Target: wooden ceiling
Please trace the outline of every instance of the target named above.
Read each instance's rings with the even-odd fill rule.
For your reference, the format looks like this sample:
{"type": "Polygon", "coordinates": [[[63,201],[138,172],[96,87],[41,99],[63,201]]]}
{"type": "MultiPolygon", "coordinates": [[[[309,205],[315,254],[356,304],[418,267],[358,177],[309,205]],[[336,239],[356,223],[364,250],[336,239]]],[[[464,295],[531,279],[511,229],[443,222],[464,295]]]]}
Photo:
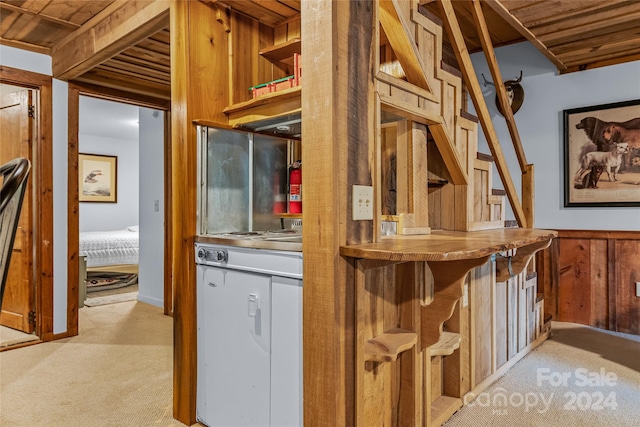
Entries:
{"type": "MultiPolygon", "coordinates": [[[[64,57],[71,52],[87,50],[85,42],[79,41],[88,36],[97,37],[101,25],[111,31],[120,24],[116,12],[127,8],[134,12],[139,12],[152,2],[117,0],[0,0],[0,43],[53,56],[54,76],[166,98],[170,97],[170,53],[167,2],[154,2],[165,4],[165,13],[144,31],[138,31],[140,37],[127,45],[115,43],[117,50],[106,49],[97,55],[98,63],[81,58],[72,63],[64,57]]],[[[494,46],[501,46],[527,40],[534,44],[562,72],[571,72],[640,59],[640,0],[487,0],[482,3],[494,46]]],[[[216,3],[257,19],[273,28],[299,13],[301,0],[199,0],[211,4],[216,3]]],[[[467,1],[452,1],[470,52],[481,51],[477,33],[467,1]]],[[[431,0],[420,0],[426,13],[439,15],[438,3],[431,0]]]]}

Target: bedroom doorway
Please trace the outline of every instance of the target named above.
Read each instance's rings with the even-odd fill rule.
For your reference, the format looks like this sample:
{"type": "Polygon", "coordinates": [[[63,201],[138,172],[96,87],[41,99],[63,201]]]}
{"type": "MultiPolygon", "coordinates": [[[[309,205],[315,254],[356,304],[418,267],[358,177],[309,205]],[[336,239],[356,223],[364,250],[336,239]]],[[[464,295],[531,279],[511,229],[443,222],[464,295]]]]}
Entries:
{"type": "MultiPolygon", "coordinates": [[[[168,259],[164,251],[168,220],[167,203],[169,183],[167,114],[169,102],[118,91],[73,84],[69,85],[69,234],[68,238],[69,256],[69,315],[74,317],[77,325],[79,308],[94,303],[98,298],[86,298],[85,292],[90,296],[121,292],[110,298],[127,300],[135,292],[127,283],[132,275],[139,274],[140,281],[135,299],[164,308],[165,314],[171,314],[172,298],[171,284],[163,270],[157,268],[158,260],[168,259]],[[134,250],[134,243],[126,243],[101,253],[95,243],[90,243],[89,249],[80,246],[80,237],[87,233],[100,233],[104,231],[117,232],[116,240],[121,241],[134,235],[139,236],[139,250],[134,250]],[[96,270],[100,272],[97,279],[87,286],[86,270],[96,270]],[[118,123],[109,123],[107,116],[120,114],[118,123]],[[105,181],[105,175],[114,175],[115,180],[105,181]],[[104,201],[91,201],[93,197],[109,199],[104,201]],[[99,133],[98,127],[103,127],[102,135],[86,136],[99,133]],[[126,132],[122,135],[112,134],[116,131],[126,132]],[[153,265],[149,268],[149,255],[153,265]],[[110,278],[109,273],[119,277],[110,278]],[[95,291],[89,287],[96,284],[95,291]]],[[[112,237],[97,236],[104,240],[112,237]]]]}

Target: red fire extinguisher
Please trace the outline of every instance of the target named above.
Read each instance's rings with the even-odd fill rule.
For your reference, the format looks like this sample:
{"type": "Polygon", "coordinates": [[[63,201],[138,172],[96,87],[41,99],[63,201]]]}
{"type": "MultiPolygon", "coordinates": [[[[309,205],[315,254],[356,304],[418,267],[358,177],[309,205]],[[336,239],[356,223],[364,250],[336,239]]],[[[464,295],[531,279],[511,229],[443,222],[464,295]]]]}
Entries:
{"type": "Polygon", "coordinates": [[[302,184],[301,161],[298,160],[291,165],[289,180],[289,213],[302,213],[302,184]]]}

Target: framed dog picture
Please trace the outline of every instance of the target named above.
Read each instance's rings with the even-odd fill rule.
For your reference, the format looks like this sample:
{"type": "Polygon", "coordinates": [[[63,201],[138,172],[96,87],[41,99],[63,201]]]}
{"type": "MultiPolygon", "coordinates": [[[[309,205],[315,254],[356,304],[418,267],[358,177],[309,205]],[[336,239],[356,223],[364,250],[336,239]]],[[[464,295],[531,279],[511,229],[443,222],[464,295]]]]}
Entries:
{"type": "Polygon", "coordinates": [[[564,180],[565,186],[564,207],[640,206],[640,99],[623,102],[564,110],[564,180]]]}
{"type": "Polygon", "coordinates": [[[104,202],[117,203],[117,157],[113,156],[86,154],[79,154],[79,202],[104,202]]]}

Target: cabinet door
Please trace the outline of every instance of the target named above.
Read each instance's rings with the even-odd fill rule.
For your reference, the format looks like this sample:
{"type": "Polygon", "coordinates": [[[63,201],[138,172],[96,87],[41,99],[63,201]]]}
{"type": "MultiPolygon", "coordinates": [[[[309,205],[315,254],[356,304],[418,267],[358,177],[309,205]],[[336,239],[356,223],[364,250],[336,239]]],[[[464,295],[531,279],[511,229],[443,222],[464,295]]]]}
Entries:
{"type": "Polygon", "coordinates": [[[204,395],[199,401],[198,415],[203,422],[211,427],[253,426],[263,427],[269,424],[270,410],[270,312],[271,304],[270,291],[271,279],[267,276],[208,267],[202,276],[201,291],[202,299],[199,303],[199,346],[204,346],[199,354],[204,360],[199,361],[198,382],[203,381],[202,387],[197,387],[204,395]]]}
{"type": "Polygon", "coordinates": [[[303,425],[302,396],[303,391],[302,370],[302,281],[284,278],[274,277],[272,284],[272,337],[271,420],[271,427],[295,427],[303,425]]]}

